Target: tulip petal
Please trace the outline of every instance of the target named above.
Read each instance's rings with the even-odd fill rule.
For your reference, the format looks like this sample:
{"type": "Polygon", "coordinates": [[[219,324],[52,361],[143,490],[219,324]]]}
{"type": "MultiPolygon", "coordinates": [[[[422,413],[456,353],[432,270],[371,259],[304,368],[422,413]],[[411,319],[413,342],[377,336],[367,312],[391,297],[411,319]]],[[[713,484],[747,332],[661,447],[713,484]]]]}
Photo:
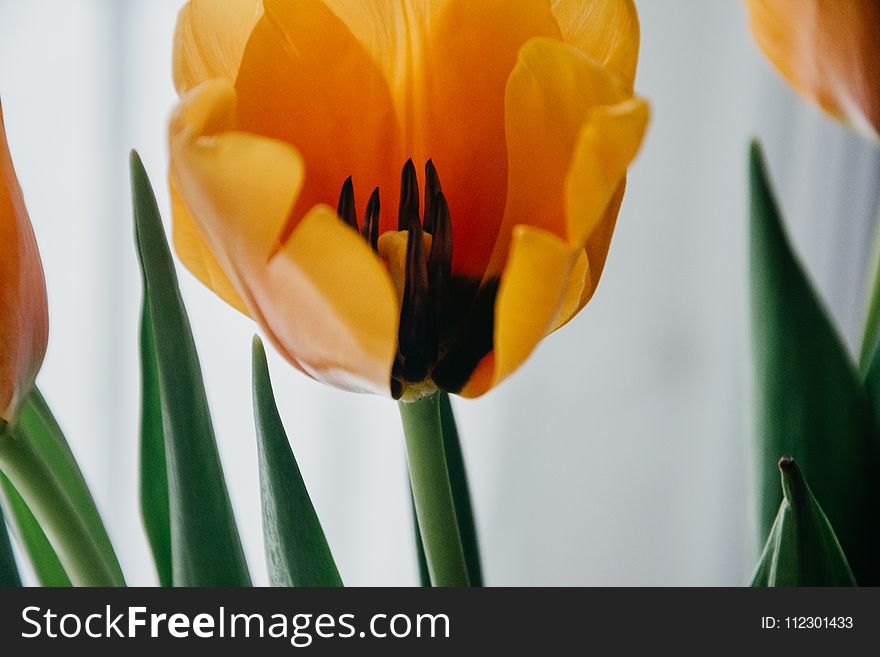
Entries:
{"type": "Polygon", "coordinates": [[[553,0],[552,12],[559,24],[565,41],[583,51],[601,65],[624,80],[629,91],[633,88],[639,50],[640,32],[637,12],[633,0],[553,0]]]}
{"type": "Polygon", "coordinates": [[[751,30],[759,46],[784,78],[801,93],[817,103],[832,116],[845,121],[873,141],[880,142],[880,42],[877,37],[880,26],[880,4],[875,0],[849,0],[842,2],[831,2],[827,0],[747,0],[751,30]]]}
{"type": "Polygon", "coordinates": [[[245,275],[251,270],[263,268],[272,254],[281,247],[280,235],[301,188],[304,168],[301,156],[288,144],[258,136],[235,131],[235,90],[227,80],[215,80],[202,84],[184,97],[171,122],[171,176],[186,208],[190,209],[199,231],[245,303],[249,300],[245,275]]]}
{"type": "MultiPolygon", "coordinates": [[[[301,188],[303,176],[303,164],[300,156],[291,146],[274,140],[235,131],[235,91],[230,82],[220,79],[204,83],[184,96],[173,117],[170,130],[171,179],[181,201],[174,221],[183,220],[184,226],[176,230],[191,237],[194,233],[185,226],[187,220],[193,219],[197,230],[251,317],[265,326],[260,309],[253,299],[253,287],[261,283],[270,257],[282,246],[279,237],[301,188]]],[[[180,255],[199,279],[205,280],[205,262],[197,251],[187,250],[180,255]]],[[[293,365],[300,367],[293,355],[285,353],[293,365]]],[[[193,241],[183,245],[190,246],[198,242],[193,241]]]]}
{"type": "Polygon", "coordinates": [[[580,267],[585,282],[588,273],[581,249],[571,246],[553,233],[532,226],[520,225],[514,229],[509,258],[502,276],[495,308],[494,352],[483,359],[460,394],[466,397],[480,396],[503,380],[525,361],[540,341],[554,326],[563,306],[571,307],[574,303],[574,295],[580,291],[569,285],[574,267],[580,267]]]}
{"type": "Polygon", "coordinates": [[[522,224],[535,226],[569,240],[566,215],[568,175],[584,126],[599,106],[619,104],[627,98],[618,81],[586,55],[572,46],[545,38],[531,39],[520,51],[519,59],[508,81],[506,95],[506,116],[508,155],[508,196],[503,220],[488,271],[490,276],[500,272],[507,257],[513,227],[522,224]]]}
{"type": "Polygon", "coordinates": [[[570,242],[584,244],[603,217],[606,209],[624,177],[627,169],[638,151],[647,125],[649,112],[647,103],[639,98],[631,98],[617,105],[600,107],[595,110],[581,129],[565,183],[567,236],[570,242]]]}
{"type": "Polygon", "coordinates": [[[257,303],[264,311],[267,324],[285,349],[294,354],[307,372],[316,379],[344,389],[390,395],[391,365],[397,348],[398,302],[392,282],[382,263],[362,237],[341,220],[333,209],[319,205],[312,209],[299,223],[283,247],[269,262],[265,284],[255,291],[257,303]]]}
{"type": "Polygon", "coordinates": [[[531,37],[542,36],[558,39],[562,36],[548,4],[531,0],[444,0],[439,2],[388,0],[360,4],[346,0],[325,0],[368,50],[390,84],[396,112],[403,130],[403,147],[407,157],[420,164],[431,158],[439,171],[454,227],[453,270],[459,275],[479,279],[487,266],[503,214],[507,183],[507,147],[504,122],[505,86],[520,49],[531,37]]]}
{"type": "Polygon", "coordinates": [[[205,81],[216,78],[225,78],[231,81],[235,80],[243,52],[251,31],[262,13],[262,0],[191,0],[179,11],[174,38],[173,63],[174,86],[181,95],[205,81]]]}
{"type": "Polygon", "coordinates": [[[172,178],[169,182],[173,220],[173,236],[175,251],[180,259],[194,276],[229,304],[247,316],[247,309],[235,287],[223,270],[201,233],[179,193],[172,178]]]}
{"type": "Polygon", "coordinates": [[[38,249],[8,148],[1,106],[0,108],[0,424],[16,422],[20,406],[30,391],[45,354],[48,336],[48,309],[44,275],[38,249]]]}
{"type": "MultiPolygon", "coordinates": [[[[307,164],[303,188],[289,222],[281,236],[283,242],[294,229],[297,221],[318,203],[335,204],[345,178],[352,176],[359,209],[366,205],[366,194],[377,185],[390,198],[398,191],[400,168],[405,160],[399,145],[400,134],[387,83],[368,54],[342,21],[319,0],[300,0],[293,2],[266,0],[264,15],[254,29],[243,57],[237,81],[239,128],[245,131],[283,141],[295,147],[307,164]]],[[[382,229],[387,231],[393,225],[391,204],[382,203],[382,229]]]]}

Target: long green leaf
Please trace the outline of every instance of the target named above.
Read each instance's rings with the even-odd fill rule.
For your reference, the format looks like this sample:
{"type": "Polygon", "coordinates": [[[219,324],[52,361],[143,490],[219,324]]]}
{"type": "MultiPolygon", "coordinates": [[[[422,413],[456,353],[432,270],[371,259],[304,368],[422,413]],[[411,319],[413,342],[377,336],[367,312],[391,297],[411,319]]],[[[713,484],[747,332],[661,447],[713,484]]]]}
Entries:
{"type": "Polygon", "coordinates": [[[275,586],[320,587],[336,587],[343,585],[318,517],[310,498],[279,415],[273,392],[264,348],[259,338],[253,339],[253,398],[259,461],[264,536],[270,583],[275,586]]]}
{"type": "Polygon", "coordinates": [[[444,390],[440,392],[440,410],[444,447],[458,526],[467,564],[470,586],[483,587],[483,577],[476,529],[467,474],[453,410],[449,396],[444,390]]]}
{"type": "Polygon", "coordinates": [[[71,587],[70,580],[54,549],[26,503],[5,475],[0,474],[0,499],[10,525],[21,547],[27,555],[39,583],[45,587],[71,587]]]}
{"type": "Polygon", "coordinates": [[[2,507],[0,507],[0,588],[21,587],[21,581],[11,543],[9,537],[2,507]]]}
{"type": "Polygon", "coordinates": [[[155,565],[161,586],[171,586],[173,582],[172,566],[171,525],[162,413],[155,345],[153,334],[153,324],[148,297],[145,288],[141,322],[141,392],[142,396],[140,446],[140,500],[142,517],[151,548],[155,565]]]}
{"type": "Polygon", "coordinates": [[[419,528],[417,512],[413,495],[412,486],[407,475],[407,484],[410,497],[414,536],[420,587],[431,587],[430,573],[428,567],[424,546],[419,528]]]}
{"type": "Polygon", "coordinates": [[[19,421],[18,431],[25,436],[39,457],[49,469],[79,515],[93,542],[101,554],[107,569],[113,578],[115,585],[120,586],[125,584],[124,577],[118,559],[91,493],[67,440],[44,397],[38,389],[34,388],[23,407],[19,421]]]}
{"type": "Polygon", "coordinates": [[[752,145],[750,161],[751,199],[751,306],[758,446],[759,487],[762,536],[769,532],[781,500],[775,464],[784,454],[795,457],[822,504],[845,550],[858,580],[865,585],[880,582],[880,545],[877,522],[867,522],[880,507],[874,478],[878,463],[878,443],[866,394],[851,360],[789,244],[769,182],[759,145],[752,145]]]}
{"type": "Polygon", "coordinates": [[[759,587],[829,586],[854,586],[856,583],[844,553],[826,516],[813,494],[794,460],[784,456],[779,463],[782,480],[783,499],[768,538],[753,579],[752,586],[759,587]]]}
{"type": "Polygon", "coordinates": [[[132,152],[131,171],[135,228],[138,250],[152,321],[163,423],[170,515],[173,585],[178,586],[247,586],[251,583],[218,452],[196,349],[152,187],[138,155],[132,152]]]}

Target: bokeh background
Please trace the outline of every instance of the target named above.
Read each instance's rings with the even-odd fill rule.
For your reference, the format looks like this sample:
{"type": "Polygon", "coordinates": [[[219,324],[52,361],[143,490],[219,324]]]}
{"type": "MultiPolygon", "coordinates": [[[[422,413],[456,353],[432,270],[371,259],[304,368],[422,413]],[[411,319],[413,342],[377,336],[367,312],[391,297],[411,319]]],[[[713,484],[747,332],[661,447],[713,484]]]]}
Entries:
{"type": "MultiPolygon", "coordinates": [[[[639,4],[643,41],[636,89],[652,102],[653,121],[630,181],[602,285],[585,313],[542,344],[527,364],[498,389],[478,401],[455,400],[471,482],[489,585],[740,585],[747,582],[757,554],[751,469],[750,371],[748,333],[746,151],[752,135],[763,140],[793,240],[851,350],[858,343],[880,186],[880,153],[797,98],[760,57],[747,32],[744,5],[736,0],[642,0],[639,4]]],[[[50,296],[51,338],[40,385],[64,427],[96,497],[130,584],[151,584],[156,581],[138,512],[137,473],[138,387],[137,328],[141,292],[133,242],[127,174],[128,150],[139,149],[168,216],[166,122],[175,99],[170,72],[171,41],[179,0],[0,0],[0,85],[11,148],[42,252],[50,296]]],[[[401,432],[396,406],[387,400],[339,392],[312,382],[273,356],[271,363],[278,401],[303,472],[347,585],[411,585],[417,582],[401,432]]],[[[250,402],[250,338],[255,328],[181,269],[181,280],[202,362],[221,453],[254,580],[266,584],[261,534],[255,444],[250,402]]]]}

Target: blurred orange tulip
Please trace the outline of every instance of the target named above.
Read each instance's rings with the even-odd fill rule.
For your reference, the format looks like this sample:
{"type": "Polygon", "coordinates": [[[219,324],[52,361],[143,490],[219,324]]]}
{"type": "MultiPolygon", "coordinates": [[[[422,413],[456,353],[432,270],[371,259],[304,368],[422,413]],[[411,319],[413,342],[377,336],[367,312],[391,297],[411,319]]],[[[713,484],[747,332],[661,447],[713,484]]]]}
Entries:
{"type": "Polygon", "coordinates": [[[880,143],[880,0],[747,0],[751,29],[759,46],[784,78],[801,93],[820,105],[830,115],[851,125],[862,134],[876,143],[880,143]]]}
{"type": "Polygon", "coordinates": [[[181,100],[169,127],[175,250],[188,268],[226,301],[257,321],[278,349],[293,364],[315,379],[347,389],[414,398],[437,386],[467,396],[480,396],[516,369],[544,336],[569,320],[593,295],[603,268],[624,189],[627,168],[639,149],[648,118],[648,105],[632,93],[640,38],[636,12],[631,0],[371,0],[228,1],[192,0],[180,12],[175,40],[174,77],[181,100]]]}
{"type": "Polygon", "coordinates": [[[46,350],[48,334],[48,312],[44,275],[36,242],[9,152],[3,120],[2,106],[0,109],[0,424],[14,424],[22,403],[32,388],[46,350]]]}

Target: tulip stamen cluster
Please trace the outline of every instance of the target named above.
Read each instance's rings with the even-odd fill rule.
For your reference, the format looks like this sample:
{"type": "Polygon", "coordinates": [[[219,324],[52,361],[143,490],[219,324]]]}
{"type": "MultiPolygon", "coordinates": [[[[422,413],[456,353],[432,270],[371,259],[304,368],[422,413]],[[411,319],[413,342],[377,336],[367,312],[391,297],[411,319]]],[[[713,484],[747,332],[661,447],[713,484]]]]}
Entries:
{"type": "MultiPolygon", "coordinates": [[[[435,165],[429,159],[425,166],[424,211],[420,214],[420,192],[415,167],[410,158],[402,169],[397,231],[406,235],[406,250],[402,284],[398,344],[392,371],[392,394],[399,399],[407,389],[420,390],[428,383],[454,391],[462,385],[477,363],[492,347],[491,319],[498,282],[483,283],[452,275],[453,238],[449,207],[435,165]],[[489,316],[488,329],[474,331],[475,327],[486,326],[489,316]]],[[[379,187],[373,189],[362,224],[358,221],[352,178],[348,177],[342,185],[337,208],[340,218],[357,231],[378,251],[379,225],[379,187]]]]}

